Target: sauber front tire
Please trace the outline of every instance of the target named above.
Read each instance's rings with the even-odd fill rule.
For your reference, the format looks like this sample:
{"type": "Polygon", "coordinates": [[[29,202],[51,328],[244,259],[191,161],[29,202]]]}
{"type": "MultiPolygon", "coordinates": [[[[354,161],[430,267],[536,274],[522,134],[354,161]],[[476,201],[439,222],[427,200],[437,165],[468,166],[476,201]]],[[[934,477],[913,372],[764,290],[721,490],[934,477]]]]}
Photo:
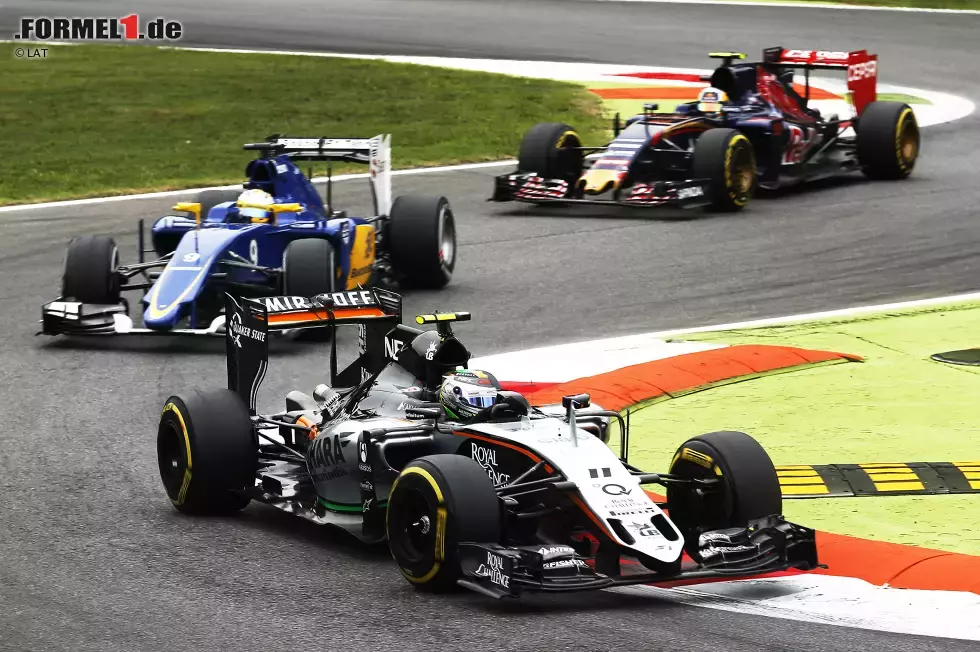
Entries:
{"type": "Polygon", "coordinates": [[[62,297],[83,303],[105,305],[114,305],[120,302],[121,279],[117,271],[119,264],[118,247],[112,238],[102,235],[77,236],[70,241],[65,258],[62,286],[62,297]]]}

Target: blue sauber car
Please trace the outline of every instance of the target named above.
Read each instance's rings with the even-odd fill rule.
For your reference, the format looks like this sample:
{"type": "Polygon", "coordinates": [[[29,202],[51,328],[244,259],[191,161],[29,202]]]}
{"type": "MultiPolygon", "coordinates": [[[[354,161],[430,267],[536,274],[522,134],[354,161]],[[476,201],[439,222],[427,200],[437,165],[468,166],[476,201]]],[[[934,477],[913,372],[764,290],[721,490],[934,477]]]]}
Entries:
{"type": "Polygon", "coordinates": [[[175,204],[175,214],[161,217],[151,226],[151,249],[145,249],[143,222],[139,226],[139,263],[120,266],[117,244],[107,236],[79,236],[70,242],[66,256],[61,297],[42,307],[42,333],[72,335],[142,333],[220,334],[225,330],[224,293],[231,290],[240,295],[256,297],[281,295],[307,297],[376,285],[440,288],[449,283],[456,263],[456,233],[452,208],[444,196],[401,196],[392,201],[390,175],[390,135],[366,139],[295,139],[271,137],[265,142],[244,145],[245,149],[257,151],[259,156],[248,164],[242,190],[204,192],[196,201],[175,204]],[[328,180],[326,202],[297,165],[295,161],[342,161],[368,164],[375,216],[353,217],[331,206],[331,186],[328,180]],[[135,327],[124,291],[141,291],[142,328],[135,327]],[[155,253],[156,259],[145,260],[147,253],[155,253]]]}

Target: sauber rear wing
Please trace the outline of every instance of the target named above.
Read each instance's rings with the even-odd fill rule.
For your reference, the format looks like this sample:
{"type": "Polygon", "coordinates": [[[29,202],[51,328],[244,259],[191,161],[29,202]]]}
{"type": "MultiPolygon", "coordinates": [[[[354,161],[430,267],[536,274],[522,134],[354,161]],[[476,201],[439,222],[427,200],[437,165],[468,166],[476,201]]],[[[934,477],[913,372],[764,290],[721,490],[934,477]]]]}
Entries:
{"type": "Polygon", "coordinates": [[[402,321],[402,304],[400,294],[380,289],[369,289],[322,294],[315,297],[280,296],[249,299],[226,294],[226,347],[228,387],[239,394],[254,415],[258,388],[264,379],[268,364],[268,337],[270,332],[316,328],[328,328],[332,330],[330,361],[331,387],[352,387],[380,371],[387,362],[385,354],[385,336],[402,321]],[[358,325],[360,329],[358,358],[341,371],[337,370],[336,331],[341,325],[358,325]]]}
{"type": "Polygon", "coordinates": [[[293,160],[320,161],[337,161],[353,163],[368,164],[370,169],[370,181],[374,196],[375,210],[377,215],[389,215],[392,201],[390,176],[391,168],[391,134],[382,134],[371,138],[287,138],[276,135],[269,136],[265,142],[244,144],[244,150],[258,150],[262,158],[270,158],[281,155],[286,155],[293,160]]]}
{"type": "Polygon", "coordinates": [[[868,104],[876,100],[877,94],[877,55],[868,53],[865,49],[849,52],[835,51],[787,49],[780,46],[763,49],[763,62],[770,66],[785,68],[797,68],[806,70],[808,80],[810,70],[847,70],[847,85],[856,114],[860,115],[868,104]]]}

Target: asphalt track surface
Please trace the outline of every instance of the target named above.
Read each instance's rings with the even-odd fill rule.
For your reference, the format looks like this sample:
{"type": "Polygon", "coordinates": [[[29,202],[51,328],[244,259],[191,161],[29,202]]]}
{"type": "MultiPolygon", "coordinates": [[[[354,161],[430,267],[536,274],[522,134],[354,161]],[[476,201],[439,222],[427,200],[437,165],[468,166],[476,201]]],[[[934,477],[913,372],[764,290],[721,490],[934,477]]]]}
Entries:
{"type": "MultiPolygon", "coordinates": [[[[126,260],[134,260],[134,218],[164,212],[172,199],[0,214],[0,345],[4,374],[0,419],[6,425],[0,456],[0,650],[114,650],[393,649],[594,650],[620,648],[694,650],[968,650],[976,644],[881,633],[693,608],[609,592],[527,599],[517,605],[492,603],[476,595],[437,597],[416,594],[398,574],[384,550],[369,551],[264,507],[251,507],[234,520],[180,518],[168,504],[157,476],[154,441],[157,412],[170,392],[193,386],[220,386],[225,379],[220,344],[165,340],[83,346],[32,337],[39,304],[57,293],[63,247],[72,234],[107,233],[117,238],[126,260]]],[[[956,293],[976,289],[979,191],[976,174],[980,116],[926,130],[923,155],[913,178],[901,184],[848,183],[755,203],[738,216],[667,214],[656,219],[577,212],[519,210],[484,203],[493,170],[403,177],[395,181],[396,192],[435,192],[450,195],[459,218],[460,265],[450,291],[408,296],[407,309],[470,309],[477,320],[458,329],[476,355],[556,342],[956,293]]],[[[975,73],[979,16],[587,2],[478,2],[467,0],[333,0],[116,2],[22,0],[0,4],[0,34],[9,37],[19,16],[160,15],[184,21],[186,45],[578,61],[708,67],[708,49],[730,48],[751,52],[772,44],[840,50],[864,46],[880,55],[884,82],[949,91],[980,100],[980,80],[975,73]]],[[[268,407],[293,386],[309,389],[325,374],[321,348],[277,345],[260,407],[268,407]]],[[[338,199],[353,208],[366,206],[362,182],[338,184],[338,199]]]]}

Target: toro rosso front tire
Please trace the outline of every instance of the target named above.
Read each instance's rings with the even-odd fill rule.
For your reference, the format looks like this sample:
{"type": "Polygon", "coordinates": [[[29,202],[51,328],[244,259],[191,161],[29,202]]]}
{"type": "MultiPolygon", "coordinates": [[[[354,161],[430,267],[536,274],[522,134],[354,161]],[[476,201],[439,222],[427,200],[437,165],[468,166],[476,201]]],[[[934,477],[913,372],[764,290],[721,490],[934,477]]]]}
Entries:
{"type": "Polygon", "coordinates": [[[707,531],[746,526],[750,520],[782,514],[782,494],[775,468],[768,454],[754,438],[742,432],[721,431],[700,435],[688,440],[677,450],[670,467],[670,474],[687,479],[718,479],[715,488],[701,491],[693,485],[673,483],[667,485],[667,499],[670,517],[684,535],[688,554],[697,561],[700,534],[707,531]]]}
{"type": "Polygon", "coordinates": [[[692,178],[697,179],[707,179],[704,190],[711,203],[709,208],[722,212],[733,212],[741,210],[749,202],[755,191],[757,184],[757,174],[755,152],[751,143],[745,135],[734,129],[719,128],[706,131],[696,140],[692,163],[692,178]]]}
{"type": "Polygon", "coordinates": [[[157,449],[160,474],[167,494],[175,508],[187,514],[225,514],[243,509],[251,500],[243,491],[253,485],[257,466],[257,440],[248,410],[238,395],[230,390],[221,389],[205,392],[196,390],[183,396],[171,396],[165,404],[158,428],[157,449]]]}
{"type": "Polygon", "coordinates": [[[405,578],[419,590],[444,591],[454,588],[461,573],[457,550],[459,542],[499,543],[502,532],[502,520],[500,502],[488,474],[475,460],[459,455],[446,454],[426,456],[412,461],[401,471],[390,492],[386,518],[387,537],[392,555],[405,578]]]}
{"type": "Polygon", "coordinates": [[[440,289],[451,281],[457,258],[457,244],[454,214],[448,199],[444,197],[407,195],[397,197],[392,205],[388,230],[388,249],[395,271],[409,286],[424,289],[440,289]]]}
{"type": "Polygon", "coordinates": [[[573,185],[582,174],[584,156],[580,148],[582,144],[580,138],[573,128],[567,124],[548,122],[535,125],[525,133],[520,146],[518,158],[518,173],[534,173],[543,178],[563,180],[573,185]]]}
{"type": "Polygon", "coordinates": [[[875,101],[867,105],[859,118],[856,142],[857,156],[863,172],[868,178],[878,180],[895,180],[907,178],[914,168],[920,148],[920,136],[919,127],[914,112],[907,104],[896,102],[875,101]]]}
{"type": "Polygon", "coordinates": [[[118,272],[119,258],[117,245],[112,238],[102,235],[92,235],[74,237],[68,245],[65,260],[62,287],[62,296],[82,303],[112,305],[119,303],[121,282],[118,272]]]}

